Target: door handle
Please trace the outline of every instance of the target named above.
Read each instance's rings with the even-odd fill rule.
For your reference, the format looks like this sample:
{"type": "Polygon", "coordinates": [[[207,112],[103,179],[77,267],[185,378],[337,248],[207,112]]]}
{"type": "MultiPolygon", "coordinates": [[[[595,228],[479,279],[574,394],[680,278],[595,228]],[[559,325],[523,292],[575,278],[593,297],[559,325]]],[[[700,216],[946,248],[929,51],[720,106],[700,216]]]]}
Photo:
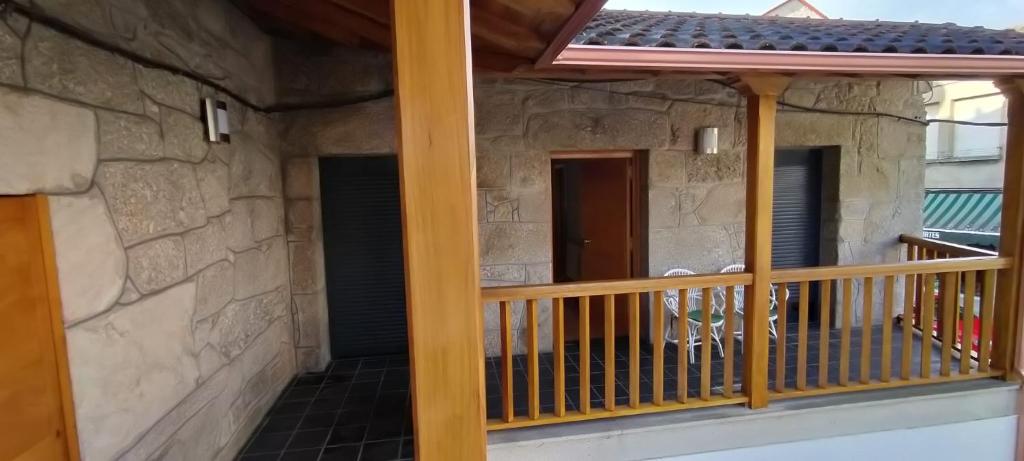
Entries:
{"type": "Polygon", "coordinates": [[[584,239],[583,242],[584,245],[588,245],[592,243],[592,240],[588,239],[584,239]]]}

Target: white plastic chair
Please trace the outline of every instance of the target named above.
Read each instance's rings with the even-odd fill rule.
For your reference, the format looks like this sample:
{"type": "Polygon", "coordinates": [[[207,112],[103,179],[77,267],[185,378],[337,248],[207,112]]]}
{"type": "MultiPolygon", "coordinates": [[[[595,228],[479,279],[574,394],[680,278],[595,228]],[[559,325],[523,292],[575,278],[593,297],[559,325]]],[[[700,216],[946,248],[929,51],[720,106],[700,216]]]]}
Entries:
{"type": "MultiPolygon", "coordinates": [[[[772,338],[777,338],[776,325],[776,321],[778,317],[778,306],[776,294],[776,286],[771,284],[769,296],[770,303],[769,312],[769,333],[772,338]]],[[[744,286],[736,286],[734,292],[734,304],[733,308],[734,312],[742,316],[744,311],[744,286]]],[[[722,269],[719,273],[741,273],[745,271],[745,264],[732,264],[722,269]]],[[[717,292],[721,305],[725,306],[725,291],[724,287],[719,287],[717,292]]],[[[742,325],[737,332],[740,337],[742,334],[742,325]]]]}
{"type": "MultiPolygon", "coordinates": [[[[697,289],[687,290],[687,297],[686,301],[688,346],[691,364],[695,362],[695,346],[700,343],[701,334],[703,297],[701,290],[697,289]]],[[[680,310],[680,299],[679,290],[665,290],[664,295],[664,307],[672,315],[671,319],[676,322],[677,338],[672,338],[672,321],[667,325],[665,333],[666,341],[678,345],[678,337],[681,327],[679,320],[680,310]]],[[[711,335],[713,343],[717,346],[720,356],[724,356],[724,351],[722,347],[720,337],[725,318],[720,311],[718,304],[712,297],[711,326],[711,335]]],[[[675,277],[696,274],[688,269],[671,269],[664,274],[665,277],[675,277]]]]}

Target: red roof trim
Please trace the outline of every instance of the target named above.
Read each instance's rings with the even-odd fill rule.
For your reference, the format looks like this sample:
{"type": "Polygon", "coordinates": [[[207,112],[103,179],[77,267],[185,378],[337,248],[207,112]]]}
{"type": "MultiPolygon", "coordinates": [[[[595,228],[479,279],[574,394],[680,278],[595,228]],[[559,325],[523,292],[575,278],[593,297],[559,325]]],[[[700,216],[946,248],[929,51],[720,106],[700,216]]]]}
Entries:
{"type": "Polygon", "coordinates": [[[577,5],[575,10],[566,21],[554,38],[536,62],[536,66],[549,66],[554,60],[597,14],[603,7],[607,0],[581,0],[577,5]]]}
{"type": "MultiPolygon", "coordinates": [[[[824,19],[829,19],[829,17],[806,0],[797,0],[802,4],[820,16],[824,19]]],[[[761,16],[767,16],[780,8],[791,1],[789,0],[783,0],[783,1],[763,14],[761,16]]]]}
{"type": "Polygon", "coordinates": [[[569,45],[555,60],[552,67],[571,68],[594,68],[598,69],[744,73],[756,72],[844,74],[856,75],[869,74],[919,76],[923,75],[991,77],[1004,76],[1024,76],[1024,56],[854,53],[806,52],[717,49],[693,49],[646,47],[569,45]]]}

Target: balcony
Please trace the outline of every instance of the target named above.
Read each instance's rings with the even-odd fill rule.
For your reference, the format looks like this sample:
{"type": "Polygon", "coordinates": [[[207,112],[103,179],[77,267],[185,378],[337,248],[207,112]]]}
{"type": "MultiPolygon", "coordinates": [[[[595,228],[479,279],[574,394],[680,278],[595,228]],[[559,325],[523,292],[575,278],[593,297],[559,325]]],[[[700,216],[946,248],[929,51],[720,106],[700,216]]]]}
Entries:
{"type": "MultiPolygon", "coordinates": [[[[751,323],[740,311],[752,312],[752,308],[737,309],[745,295],[749,301],[753,274],[739,273],[564,284],[485,288],[481,293],[486,309],[494,310],[500,324],[500,354],[485,359],[488,426],[490,431],[721,406],[757,406],[752,397],[762,394],[770,406],[787,399],[994,378],[1005,375],[993,360],[993,345],[1012,334],[999,319],[1003,308],[996,303],[998,273],[1011,267],[1011,260],[964,247],[903,236],[908,261],[892,264],[804,268],[772,271],[771,281],[778,307],[773,327],[777,334],[769,334],[769,322],[751,323]],[[683,334],[680,345],[666,343],[678,326],[675,318],[662,307],[666,298],[690,299],[687,326],[696,330],[693,335],[683,334]],[[566,341],[568,305],[578,307],[578,341],[566,341]],[[590,332],[591,302],[600,301],[605,331],[590,332]],[[523,311],[525,336],[519,345],[513,337],[513,312],[523,311]],[[543,309],[550,309],[550,351],[539,341],[546,324],[537,320],[543,309]],[[651,341],[642,341],[640,315],[651,305],[651,341]],[[602,338],[615,336],[615,321],[626,313],[628,335],[611,342],[602,338]],[[690,360],[688,335],[699,341],[690,360]]],[[[756,306],[767,312],[769,304],[756,306]]]]}

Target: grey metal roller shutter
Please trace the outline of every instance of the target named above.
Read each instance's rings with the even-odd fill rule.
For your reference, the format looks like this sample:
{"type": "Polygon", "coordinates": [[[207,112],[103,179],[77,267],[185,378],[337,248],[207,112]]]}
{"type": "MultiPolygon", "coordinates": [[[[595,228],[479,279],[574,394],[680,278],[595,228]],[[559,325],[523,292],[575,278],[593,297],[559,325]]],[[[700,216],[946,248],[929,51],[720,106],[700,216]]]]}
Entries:
{"type": "Polygon", "coordinates": [[[391,156],[324,158],[320,160],[320,178],[328,309],[331,346],[333,358],[407,353],[407,333],[399,183],[396,157],[391,156]]]}
{"type": "MultiPolygon", "coordinates": [[[[818,266],[820,261],[820,235],[822,184],[822,152],[815,150],[786,150],[777,152],[776,159],[774,183],[772,248],[772,268],[789,268],[818,266]]],[[[799,300],[799,285],[790,284],[790,302],[794,304],[799,300]]],[[[813,304],[817,289],[810,293],[813,304]]],[[[795,314],[791,319],[796,320],[795,314]]]]}

